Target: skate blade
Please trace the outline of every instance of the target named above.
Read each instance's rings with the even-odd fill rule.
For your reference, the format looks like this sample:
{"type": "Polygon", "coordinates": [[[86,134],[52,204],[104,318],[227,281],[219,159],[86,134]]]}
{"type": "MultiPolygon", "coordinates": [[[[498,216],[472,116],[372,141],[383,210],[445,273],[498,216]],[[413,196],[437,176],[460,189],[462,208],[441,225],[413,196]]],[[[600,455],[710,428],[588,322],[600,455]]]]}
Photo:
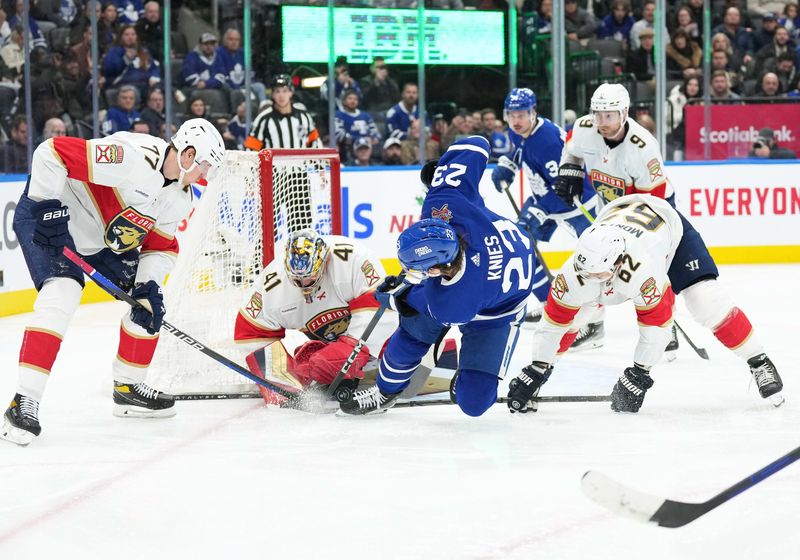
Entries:
{"type": "Polygon", "coordinates": [[[785,398],[783,397],[782,393],[776,393],[766,398],[772,405],[776,408],[781,406],[785,402],[785,398]]]}
{"type": "Polygon", "coordinates": [[[168,418],[176,415],[176,411],[174,407],[158,410],[153,410],[141,407],[130,405],[114,404],[113,416],[124,418],[168,418]]]}
{"type": "Polygon", "coordinates": [[[677,356],[677,352],[672,350],[668,351],[665,351],[664,356],[665,360],[668,362],[672,362],[676,360],[677,356]]]}
{"type": "Polygon", "coordinates": [[[0,438],[21,446],[25,446],[29,445],[35,436],[34,434],[25,430],[16,427],[12,425],[6,419],[1,432],[0,433],[0,438]]]}
{"type": "Polygon", "coordinates": [[[604,342],[603,340],[594,341],[588,342],[576,347],[574,346],[570,348],[570,351],[575,352],[580,352],[593,349],[599,348],[603,346],[604,342]]]}

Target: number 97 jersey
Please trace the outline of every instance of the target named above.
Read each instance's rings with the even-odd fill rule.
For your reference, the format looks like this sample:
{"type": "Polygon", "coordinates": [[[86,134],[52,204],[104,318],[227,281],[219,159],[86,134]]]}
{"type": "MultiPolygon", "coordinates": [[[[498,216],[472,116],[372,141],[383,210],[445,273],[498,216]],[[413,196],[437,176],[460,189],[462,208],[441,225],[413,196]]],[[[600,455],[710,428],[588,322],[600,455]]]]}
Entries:
{"type": "Polygon", "coordinates": [[[619,143],[609,146],[598,131],[590,114],[577,120],[566,138],[561,164],[570,160],[568,156],[582,159],[586,168],[589,181],[603,200],[609,202],[625,195],[638,193],[649,194],[668,200],[674,193],[665,173],[664,165],[656,139],[645,129],[632,119],[628,118],[625,123],[626,129],[625,135],[619,143]]]}

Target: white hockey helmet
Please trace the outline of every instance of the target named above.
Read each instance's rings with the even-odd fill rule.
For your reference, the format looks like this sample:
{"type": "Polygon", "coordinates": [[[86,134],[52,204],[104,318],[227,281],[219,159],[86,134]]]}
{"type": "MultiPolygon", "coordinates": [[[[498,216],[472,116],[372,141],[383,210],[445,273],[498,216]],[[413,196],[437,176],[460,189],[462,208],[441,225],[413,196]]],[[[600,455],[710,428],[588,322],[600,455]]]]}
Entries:
{"type": "Polygon", "coordinates": [[[580,236],[575,252],[573,265],[576,272],[586,280],[598,282],[605,282],[611,279],[620,263],[620,257],[626,252],[626,245],[625,238],[619,229],[611,225],[599,224],[591,227],[580,236]]]}
{"type": "Polygon", "coordinates": [[[207,162],[213,170],[223,164],[225,149],[222,137],[214,125],[205,119],[199,118],[193,118],[183,123],[172,138],[172,143],[177,150],[179,156],[188,147],[193,147],[196,153],[194,164],[186,170],[181,166],[180,157],[177,158],[182,174],[188,172],[201,162],[207,162]]]}
{"type": "Polygon", "coordinates": [[[607,83],[603,83],[596,89],[591,98],[590,107],[592,113],[600,111],[619,111],[623,121],[627,117],[630,105],[630,97],[626,88],[621,84],[607,83]]]}

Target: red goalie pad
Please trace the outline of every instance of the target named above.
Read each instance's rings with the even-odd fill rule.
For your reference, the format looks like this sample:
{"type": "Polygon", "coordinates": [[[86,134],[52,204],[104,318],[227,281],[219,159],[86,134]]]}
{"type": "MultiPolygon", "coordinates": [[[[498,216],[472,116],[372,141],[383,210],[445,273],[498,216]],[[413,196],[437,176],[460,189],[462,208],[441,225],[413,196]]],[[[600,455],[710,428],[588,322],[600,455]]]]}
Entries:
{"type": "MultiPolygon", "coordinates": [[[[352,337],[343,335],[333,342],[327,344],[314,341],[305,344],[295,350],[295,375],[312,379],[325,386],[332,382],[348,358],[358,341],[352,337]]],[[[362,369],[369,359],[369,350],[365,345],[359,352],[344,379],[363,378],[362,369]]]]}

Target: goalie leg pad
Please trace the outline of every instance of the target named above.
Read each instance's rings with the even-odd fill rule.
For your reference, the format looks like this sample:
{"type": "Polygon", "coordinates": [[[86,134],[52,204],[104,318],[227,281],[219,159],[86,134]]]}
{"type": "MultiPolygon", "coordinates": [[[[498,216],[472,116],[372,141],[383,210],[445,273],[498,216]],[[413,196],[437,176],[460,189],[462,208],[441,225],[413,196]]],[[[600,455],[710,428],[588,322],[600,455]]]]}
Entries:
{"type": "Polygon", "coordinates": [[[497,376],[485,372],[467,369],[461,370],[456,378],[454,390],[456,402],[461,410],[470,417],[479,417],[494,404],[497,398],[497,389],[499,380],[497,376]]]}
{"type": "MultiPolygon", "coordinates": [[[[351,336],[342,335],[335,341],[325,345],[308,357],[309,376],[320,384],[330,385],[346,362],[359,341],[351,336]]],[[[370,354],[367,346],[363,345],[343,379],[363,378],[362,369],[369,359],[370,354]]]]}

